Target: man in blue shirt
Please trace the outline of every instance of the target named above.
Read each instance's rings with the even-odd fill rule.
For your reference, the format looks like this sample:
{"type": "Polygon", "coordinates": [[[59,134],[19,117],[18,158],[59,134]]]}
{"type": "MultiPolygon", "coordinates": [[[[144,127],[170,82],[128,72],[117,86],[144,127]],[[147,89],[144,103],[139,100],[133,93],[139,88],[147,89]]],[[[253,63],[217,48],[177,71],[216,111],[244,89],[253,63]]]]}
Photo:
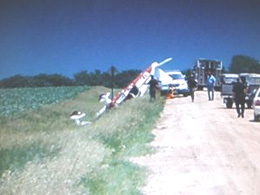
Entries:
{"type": "Polygon", "coordinates": [[[208,74],[207,82],[208,96],[209,101],[213,101],[214,99],[214,88],[216,80],[216,79],[212,74],[210,71],[208,74]]]}

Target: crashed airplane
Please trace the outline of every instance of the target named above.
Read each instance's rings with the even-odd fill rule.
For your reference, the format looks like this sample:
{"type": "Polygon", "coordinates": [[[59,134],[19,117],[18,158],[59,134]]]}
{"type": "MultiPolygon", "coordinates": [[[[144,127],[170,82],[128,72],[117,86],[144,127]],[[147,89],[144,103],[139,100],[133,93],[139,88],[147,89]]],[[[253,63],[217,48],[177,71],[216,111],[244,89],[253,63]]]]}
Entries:
{"type": "MultiPolygon", "coordinates": [[[[111,108],[119,105],[123,102],[129,99],[139,97],[144,95],[148,89],[149,85],[150,84],[148,84],[151,78],[151,75],[153,75],[155,79],[159,82],[165,81],[171,81],[172,79],[170,76],[161,69],[159,67],[163,65],[172,60],[172,58],[168,58],[163,61],[159,63],[158,62],[154,62],[134,79],[111,100],[109,92],[105,94],[100,94],[99,97],[99,102],[103,102],[104,106],[96,113],[97,119],[103,115],[107,110],[111,108]]],[[[78,111],[74,111],[70,116],[71,119],[75,120],[76,125],[82,125],[91,124],[91,122],[85,121],[81,121],[85,116],[86,114],[78,111]]]]}
{"type": "Polygon", "coordinates": [[[97,117],[99,117],[104,113],[105,113],[107,109],[119,105],[126,100],[129,99],[142,96],[145,94],[149,86],[148,84],[151,78],[151,75],[153,75],[155,79],[159,81],[159,82],[163,80],[172,80],[172,78],[161,69],[158,68],[163,65],[172,60],[172,58],[168,58],[163,61],[159,63],[158,62],[154,62],[147,68],[142,72],[123,89],[111,100],[109,98],[109,93],[105,94],[101,94],[99,98],[100,102],[105,102],[105,104],[100,111],[97,112],[97,117]]]}

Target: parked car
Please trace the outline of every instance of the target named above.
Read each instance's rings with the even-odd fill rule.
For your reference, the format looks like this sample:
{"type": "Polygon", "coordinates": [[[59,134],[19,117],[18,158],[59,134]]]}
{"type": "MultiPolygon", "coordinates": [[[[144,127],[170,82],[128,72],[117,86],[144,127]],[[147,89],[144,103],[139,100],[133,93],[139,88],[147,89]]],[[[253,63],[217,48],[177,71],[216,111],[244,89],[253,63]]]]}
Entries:
{"type": "Polygon", "coordinates": [[[260,74],[252,73],[240,73],[239,75],[241,79],[243,79],[247,85],[246,102],[248,108],[251,108],[252,106],[254,96],[255,97],[253,92],[260,87],[260,74]]]}
{"type": "Polygon", "coordinates": [[[186,97],[187,96],[189,95],[189,91],[187,83],[185,79],[185,76],[178,70],[174,70],[170,71],[165,71],[165,73],[172,79],[163,81],[160,83],[161,95],[165,95],[168,91],[171,85],[172,86],[173,86],[175,95],[176,94],[181,94],[186,97]]]}
{"type": "Polygon", "coordinates": [[[254,115],[254,119],[255,121],[259,121],[260,119],[260,87],[259,87],[255,94],[253,101],[253,107],[254,115]]]}

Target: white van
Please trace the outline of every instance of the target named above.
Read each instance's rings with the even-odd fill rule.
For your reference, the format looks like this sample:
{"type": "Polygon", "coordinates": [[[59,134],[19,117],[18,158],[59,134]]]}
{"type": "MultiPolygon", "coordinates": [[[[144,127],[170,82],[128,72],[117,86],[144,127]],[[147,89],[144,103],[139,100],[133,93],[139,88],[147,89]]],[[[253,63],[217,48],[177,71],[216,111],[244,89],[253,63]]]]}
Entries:
{"type": "Polygon", "coordinates": [[[181,94],[185,96],[187,96],[189,95],[189,91],[187,83],[185,79],[185,76],[178,70],[172,70],[170,71],[165,71],[166,74],[171,77],[171,80],[166,79],[164,80],[162,79],[160,83],[160,90],[162,95],[166,94],[169,90],[170,85],[172,85],[174,88],[174,93],[177,94],[181,94]]]}

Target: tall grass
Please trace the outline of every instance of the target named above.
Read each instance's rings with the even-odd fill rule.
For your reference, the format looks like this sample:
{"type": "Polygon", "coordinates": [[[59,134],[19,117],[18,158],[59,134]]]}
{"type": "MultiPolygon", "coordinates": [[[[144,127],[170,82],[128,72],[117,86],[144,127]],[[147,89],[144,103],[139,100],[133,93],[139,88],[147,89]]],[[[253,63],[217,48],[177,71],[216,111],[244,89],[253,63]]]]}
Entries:
{"type": "Polygon", "coordinates": [[[90,189],[93,194],[142,194],[139,190],[142,185],[144,185],[145,178],[147,174],[144,169],[132,164],[128,161],[129,157],[148,154],[155,150],[148,144],[153,138],[151,131],[157,118],[163,107],[163,101],[160,100],[156,102],[150,103],[147,97],[132,99],[103,117],[96,127],[95,138],[105,145],[107,149],[108,147],[112,152],[110,157],[107,161],[104,169],[97,171],[97,175],[85,179],[86,184],[90,184],[90,189]]]}
{"type": "Polygon", "coordinates": [[[109,90],[102,87],[96,87],[79,95],[75,99],[67,100],[57,104],[44,106],[36,110],[28,111],[25,114],[15,118],[6,118],[0,130],[1,135],[0,140],[0,157],[1,161],[0,168],[0,194],[97,194],[101,195],[110,194],[141,194],[139,188],[144,185],[146,174],[145,169],[131,163],[130,164],[129,157],[140,155],[151,153],[154,149],[148,144],[153,138],[151,132],[152,128],[162,109],[164,104],[164,99],[159,99],[154,103],[149,102],[149,97],[146,96],[127,101],[120,106],[114,108],[109,111],[98,120],[95,120],[96,112],[103,106],[97,100],[99,94],[109,90]],[[73,110],[77,110],[87,113],[86,120],[93,121],[91,125],[78,127],[69,119],[69,115],[73,110]]]}

